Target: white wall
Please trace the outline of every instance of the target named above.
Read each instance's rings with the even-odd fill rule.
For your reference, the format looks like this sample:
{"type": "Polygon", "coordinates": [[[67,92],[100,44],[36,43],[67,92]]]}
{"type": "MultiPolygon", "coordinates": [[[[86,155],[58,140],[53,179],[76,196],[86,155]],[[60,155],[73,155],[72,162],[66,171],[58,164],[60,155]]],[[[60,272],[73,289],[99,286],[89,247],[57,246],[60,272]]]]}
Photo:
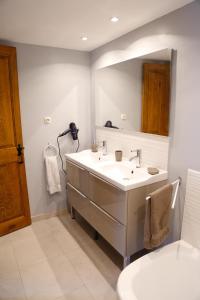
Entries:
{"type": "Polygon", "coordinates": [[[104,126],[107,120],[111,120],[113,124],[121,129],[125,129],[135,131],[140,131],[141,125],[141,112],[142,90],[142,67],[143,61],[139,59],[135,59],[118,64],[107,67],[96,71],[95,76],[95,103],[96,121],[96,125],[100,126],[104,126]],[[121,114],[126,114],[127,118],[126,120],[121,120],[121,114]]]}
{"type": "MultiPolygon", "coordinates": [[[[56,145],[56,138],[58,134],[68,128],[68,124],[72,121],[75,121],[80,130],[79,135],[81,148],[87,148],[90,144],[91,137],[90,110],[90,68],[89,53],[83,52],[73,51],[53,48],[33,46],[20,44],[14,44],[17,48],[20,99],[21,107],[22,128],[25,150],[26,169],[28,186],[29,197],[32,215],[55,212],[66,207],[66,201],[65,178],[61,172],[63,192],[50,197],[46,190],[43,155],[43,149],[49,142],[56,145]],[[43,116],[51,116],[53,121],[51,125],[44,125],[43,120],[43,116]]],[[[66,136],[60,139],[62,151],[63,153],[73,151],[75,147],[70,136],[66,136]]]]}
{"type": "Polygon", "coordinates": [[[167,137],[149,134],[137,132],[133,134],[123,133],[121,131],[108,128],[97,128],[96,132],[96,136],[97,144],[104,140],[108,141],[107,142],[107,149],[109,153],[113,153],[117,150],[123,150],[123,156],[129,158],[134,156],[136,154],[131,152],[131,150],[141,149],[141,162],[142,166],[147,167],[151,166],[156,167],[163,170],[167,170],[168,166],[168,158],[169,142],[169,138],[167,137]]]}
{"type": "MultiPolygon", "coordinates": [[[[171,137],[169,168],[170,179],[173,179],[180,175],[183,179],[182,194],[184,193],[187,169],[191,168],[196,170],[200,170],[200,141],[199,137],[200,125],[200,88],[199,84],[200,62],[200,2],[196,1],[191,4],[127,34],[120,38],[109,43],[104,46],[92,52],[93,69],[102,67],[138,56],[150,52],[156,51],[162,48],[172,48],[177,50],[177,57],[174,56],[174,66],[171,114],[171,128],[170,133],[171,137]]],[[[178,204],[175,219],[175,227],[174,236],[178,237],[180,219],[179,214],[178,204]]],[[[181,202],[181,212],[183,204],[183,196],[181,202]]]]}
{"type": "MultiPolygon", "coordinates": [[[[90,130],[95,128],[94,111],[94,101],[90,102],[90,79],[89,54],[74,51],[17,44],[21,107],[22,125],[25,149],[28,186],[32,215],[55,211],[65,207],[64,177],[62,177],[63,185],[63,193],[49,198],[46,191],[42,150],[48,142],[54,143],[58,133],[65,129],[70,121],[75,121],[80,128],[80,139],[82,148],[88,147],[90,143],[90,130]],[[43,116],[52,116],[53,124],[44,127],[43,116]]],[[[183,179],[182,188],[184,192],[187,169],[191,168],[200,171],[200,142],[199,138],[200,120],[199,82],[200,62],[199,56],[200,50],[200,2],[196,1],[189,5],[125,35],[92,52],[93,69],[103,67],[165,48],[172,48],[177,50],[177,58],[174,54],[174,71],[171,112],[170,130],[171,140],[169,166],[170,179],[173,179],[180,175],[183,179]]],[[[67,152],[72,150],[71,138],[67,137],[62,139],[62,151],[67,152]]],[[[175,216],[176,226],[179,218],[175,216]]]]}

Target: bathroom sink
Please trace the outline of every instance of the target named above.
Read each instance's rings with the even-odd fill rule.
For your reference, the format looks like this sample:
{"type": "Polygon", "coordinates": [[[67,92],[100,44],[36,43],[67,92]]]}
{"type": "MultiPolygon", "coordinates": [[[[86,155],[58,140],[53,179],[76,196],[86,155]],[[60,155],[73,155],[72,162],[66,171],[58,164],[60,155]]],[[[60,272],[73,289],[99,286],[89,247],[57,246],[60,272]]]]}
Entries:
{"type": "Polygon", "coordinates": [[[125,191],[157,182],[167,179],[168,172],[164,170],[159,170],[159,174],[154,175],[150,175],[147,171],[147,167],[136,168],[135,160],[131,162],[125,158],[120,162],[116,162],[113,154],[104,155],[100,152],[93,153],[91,150],[85,150],[78,153],[66,154],[66,158],[71,161],[78,164],[82,167],[88,169],[91,173],[95,174],[100,177],[119,188],[125,191]]]}
{"type": "Polygon", "coordinates": [[[146,167],[136,168],[136,165],[132,163],[125,161],[123,161],[119,163],[117,162],[112,163],[106,162],[108,163],[103,163],[97,167],[99,168],[95,169],[98,170],[109,182],[109,179],[112,180],[112,183],[116,182],[118,183],[118,187],[122,188],[123,190],[127,190],[141,186],[153,183],[159,181],[167,179],[167,172],[162,170],[159,170],[159,174],[154,175],[150,175],[148,172],[146,167]]]}
{"type": "Polygon", "coordinates": [[[66,156],[67,157],[71,156],[70,157],[71,159],[75,159],[75,160],[80,162],[80,163],[92,165],[95,164],[101,164],[102,162],[111,161],[114,159],[112,155],[101,155],[103,154],[99,151],[97,152],[93,152],[89,150],[84,150],[82,151],[77,153],[73,153],[68,155],[67,153],[66,156]]]}
{"type": "Polygon", "coordinates": [[[138,180],[142,180],[148,177],[148,174],[145,168],[145,171],[144,168],[136,168],[135,164],[122,161],[123,162],[114,162],[103,164],[99,166],[99,170],[100,170],[108,176],[114,178],[121,180],[125,180],[125,181],[137,179],[138,180]]]}

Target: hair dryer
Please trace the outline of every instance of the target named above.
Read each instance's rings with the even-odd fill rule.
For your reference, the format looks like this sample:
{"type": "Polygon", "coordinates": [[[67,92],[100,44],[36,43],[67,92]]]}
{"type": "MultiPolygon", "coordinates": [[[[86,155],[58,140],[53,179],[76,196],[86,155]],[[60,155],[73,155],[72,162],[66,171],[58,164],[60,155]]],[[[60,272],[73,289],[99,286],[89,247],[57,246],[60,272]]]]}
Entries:
{"type": "Polygon", "coordinates": [[[112,123],[109,119],[105,124],[104,127],[112,128],[119,129],[118,127],[112,125],[112,123]]]}
{"type": "Polygon", "coordinates": [[[61,137],[69,133],[71,133],[72,139],[74,140],[78,140],[78,133],[79,129],[77,129],[76,124],[73,122],[72,121],[69,125],[69,129],[66,130],[57,137],[61,137]]]}

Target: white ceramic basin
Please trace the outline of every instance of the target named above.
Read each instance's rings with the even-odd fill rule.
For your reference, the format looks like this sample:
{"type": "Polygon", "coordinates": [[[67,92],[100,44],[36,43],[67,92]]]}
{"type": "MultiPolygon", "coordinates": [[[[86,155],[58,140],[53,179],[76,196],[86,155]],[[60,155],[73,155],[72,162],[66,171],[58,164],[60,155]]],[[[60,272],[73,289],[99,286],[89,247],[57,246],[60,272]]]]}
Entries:
{"type": "Polygon", "coordinates": [[[107,181],[111,183],[121,189],[125,191],[150,184],[167,179],[167,171],[159,170],[159,174],[153,175],[148,174],[146,167],[138,168],[137,169],[134,161],[130,162],[127,158],[120,162],[116,162],[114,155],[110,154],[103,156],[100,152],[94,153],[89,150],[85,150],[77,153],[67,154],[65,155],[67,159],[81,166],[87,168],[91,172],[97,175],[107,181]]]}
{"type": "Polygon", "coordinates": [[[141,168],[136,168],[136,167],[133,163],[123,162],[124,161],[120,162],[110,163],[99,165],[99,170],[101,170],[106,176],[117,179],[118,180],[130,181],[131,180],[143,180],[148,179],[149,175],[146,170],[147,169],[141,168]]]}
{"type": "Polygon", "coordinates": [[[93,165],[108,161],[108,162],[112,161],[113,157],[112,155],[102,155],[102,153],[100,152],[91,152],[91,150],[85,150],[77,153],[67,154],[65,156],[70,159],[81,163],[85,165],[93,165]]]}
{"type": "Polygon", "coordinates": [[[122,164],[116,163],[112,163],[108,164],[105,164],[101,166],[99,166],[99,170],[100,170],[108,176],[113,178],[120,179],[128,180],[132,179],[135,171],[134,168],[134,166],[132,166],[132,168],[122,164]]]}
{"type": "Polygon", "coordinates": [[[132,163],[132,164],[126,161],[118,162],[111,162],[107,161],[109,162],[103,162],[97,166],[96,167],[94,171],[98,172],[99,174],[98,175],[103,177],[108,181],[116,185],[120,188],[125,191],[142,186],[154,183],[163,180],[167,179],[167,172],[162,170],[159,170],[159,174],[154,175],[150,175],[147,171],[147,168],[145,167],[140,168],[136,168],[135,164],[132,163]]]}

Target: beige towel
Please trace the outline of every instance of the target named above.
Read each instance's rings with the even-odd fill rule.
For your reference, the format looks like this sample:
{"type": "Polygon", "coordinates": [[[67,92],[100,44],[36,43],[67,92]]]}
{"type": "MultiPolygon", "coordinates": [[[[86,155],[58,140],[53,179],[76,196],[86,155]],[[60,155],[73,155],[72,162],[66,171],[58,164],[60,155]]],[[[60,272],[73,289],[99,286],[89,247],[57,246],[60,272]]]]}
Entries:
{"type": "Polygon", "coordinates": [[[173,187],[170,183],[149,194],[150,198],[146,204],[146,212],[144,230],[144,247],[147,249],[152,249],[157,247],[161,245],[161,244],[166,238],[169,232],[169,220],[171,205],[173,187]]]}

